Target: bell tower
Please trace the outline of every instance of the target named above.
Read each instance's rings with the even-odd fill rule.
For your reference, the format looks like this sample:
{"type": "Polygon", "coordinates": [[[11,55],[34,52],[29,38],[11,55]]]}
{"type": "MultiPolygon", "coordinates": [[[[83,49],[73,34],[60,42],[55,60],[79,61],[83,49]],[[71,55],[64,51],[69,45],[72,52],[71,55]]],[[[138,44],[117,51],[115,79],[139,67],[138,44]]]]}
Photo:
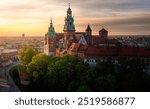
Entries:
{"type": "Polygon", "coordinates": [[[87,42],[87,44],[91,45],[92,44],[93,44],[92,31],[92,30],[89,24],[88,24],[87,28],[85,32],[85,38],[87,42]]]}
{"type": "Polygon", "coordinates": [[[56,35],[55,30],[53,26],[52,17],[50,23],[51,21],[50,26],[48,29],[48,31],[45,35],[44,48],[44,53],[47,55],[51,56],[55,56],[56,48],[56,35]]]}
{"type": "Polygon", "coordinates": [[[67,14],[65,18],[65,23],[63,31],[64,31],[64,48],[67,49],[68,49],[68,48],[71,44],[71,43],[76,41],[75,38],[75,31],[74,18],[72,16],[72,11],[70,7],[70,2],[69,4],[69,8],[68,6],[67,14]]]}

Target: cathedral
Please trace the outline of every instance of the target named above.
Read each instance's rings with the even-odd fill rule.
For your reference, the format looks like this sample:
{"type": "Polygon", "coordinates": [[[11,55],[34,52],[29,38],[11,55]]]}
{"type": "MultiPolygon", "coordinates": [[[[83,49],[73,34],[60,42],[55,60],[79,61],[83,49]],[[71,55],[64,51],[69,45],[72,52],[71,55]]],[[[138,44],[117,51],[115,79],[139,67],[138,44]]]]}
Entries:
{"type": "MultiPolygon", "coordinates": [[[[76,56],[91,66],[96,66],[97,63],[100,62],[110,61],[115,64],[117,64],[119,59],[135,59],[140,58],[141,60],[145,60],[149,59],[150,54],[150,50],[146,48],[140,47],[125,46],[121,45],[120,44],[119,40],[115,38],[108,37],[108,32],[107,30],[103,28],[98,32],[100,34],[96,35],[92,35],[92,30],[90,26],[91,25],[88,25],[84,32],[76,32],[74,21],[74,17],[72,15],[72,11],[69,3],[69,7],[68,7],[66,16],[64,22],[65,20],[63,31],[63,33],[56,33],[53,24],[52,20],[51,18],[49,29],[48,27],[48,31],[45,35],[44,48],[44,53],[49,56],[62,56],[66,54],[68,54],[76,56]]],[[[149,65],[149,62],[145,64],[149,65]]]]}
{"type": "Polygon", "coordinates": [[[85,32],[76,32],[75,28],[74,19],[70,5],[69,3],[69,7],[68,7],[66,16],[64,21],[65,21],[64,27],[63,29],[63,33],[56,33],[53,25],[52,18],[50,22],[50,28],[49,26],[48,31],[45,35],[44,48],[44,52],[46,55],[53,56],[57,56],[65,54],[67,54],[69,49],[73,43],[76,43],[86,45],[94,45],[98,43],[94,43],[98,40],[94,38],[107,38],[108,34],[108,31],[103,28],[103,29],[99,31],[99,36],[94,37],[93,35],[92,37],[92,30],[89,24],[86,29],[85,32]]]}

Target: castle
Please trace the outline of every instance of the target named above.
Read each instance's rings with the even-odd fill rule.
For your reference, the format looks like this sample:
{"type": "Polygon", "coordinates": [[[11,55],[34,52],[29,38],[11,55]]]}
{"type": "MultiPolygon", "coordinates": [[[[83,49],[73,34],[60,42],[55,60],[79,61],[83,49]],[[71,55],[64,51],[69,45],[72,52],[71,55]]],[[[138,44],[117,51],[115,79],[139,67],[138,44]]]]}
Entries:
{"type": "Polygon", "coordinates": [[[44,47],[44,52],[46,55],[53,56],[61,56],[65,54],[68,54],[76,56],[81,59],[86,63],[87,63],[92,66],[95,66],[98,62],[103,61],[110,61],[115,64],[118,64],[118,60],[123,58],[124,59],[128,60],[135,59],[140,59],[141,65],[147,65],[147,68],[150,69],[150,52],[149,48],[141,46],[141,47],[136,44],[135,46],[125,45],[121,44],[123,40],[119,41],[119,39],[113,38],[109,38],[108,35],[108,31],[103,28],[99,31],[99,35],[92,35],[92,30],[89,24],[84,32],[76,32],[75,28],[74,19],[72,15],[72,11],[69,3],[69,6],[67,10],[67,14],[65,18],[65,22],[63,30],[63,33],[56,33],[54,27],[53,28],[52,18],[51,21],[50,26],[45,36],[44,47]]]}
{"type": "Polygon", "coordinates": [[[63,33],[56,33],[53,24],[52,20],[51,18],[50,27],[49,26],[48,31],[45,36],[44,47],[44,53],[47,55],[52,56],[56,56],[61,55],[67,53],[69,49],[73,43],[77,43],[85,45],[90,45],[97,44],[97,41],[101,39],[107,40],[108,35],[108,31],[103,28],[103,29],[99,31],[99,37],[95,37],[93,38],[92,34],[92,30],[89,24],[86,29],[85,32],[76,32],[75,28],[74,19],[72,15],[72,11],[69,3],[69,6],[67,10],[67,14],[64,21],[65,21],[64,27],[63,29],[63,33]],[[104,39],[105,37],[106,39],[104,39]]]}

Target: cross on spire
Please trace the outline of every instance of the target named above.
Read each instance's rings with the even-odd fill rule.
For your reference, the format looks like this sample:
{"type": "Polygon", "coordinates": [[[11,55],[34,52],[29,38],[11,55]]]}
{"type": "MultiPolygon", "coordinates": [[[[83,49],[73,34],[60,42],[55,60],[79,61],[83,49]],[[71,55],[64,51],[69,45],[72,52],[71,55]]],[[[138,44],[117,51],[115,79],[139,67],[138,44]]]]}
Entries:
{"type": "Polygon", "coordinates": [[[70,0],[68,0],[68,5],[70,9],[70,0]]]}

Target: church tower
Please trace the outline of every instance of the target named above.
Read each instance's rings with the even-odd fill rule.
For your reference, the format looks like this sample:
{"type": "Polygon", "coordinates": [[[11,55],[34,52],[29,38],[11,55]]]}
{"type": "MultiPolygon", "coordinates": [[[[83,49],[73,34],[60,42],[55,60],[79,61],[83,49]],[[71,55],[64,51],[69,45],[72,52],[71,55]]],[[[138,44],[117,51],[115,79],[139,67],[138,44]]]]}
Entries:
{"type": "Polygon", "coordinates": [[[92,28],[91,30],[90,25],[88,25],[86,30],[85,31],[85,38],[87,42],[87,44],[91,45],[93,41],[92,34],[92,28]]]}
{"type": "Polygon", "coordinates": [[[69,7],[67,11],[67,16],[65,18],[65,23],[63,31],[64,31],[64,48],[67,49],[68,49],[68,48],[71,44],[71,43],[76,41],[75,36],[75,31],[74,18],[72,16],[72,11],[70,7],[70,3],[69,2],[69,7]]]}
{"type": "Polygon", "coordinates": [[[51,18],[50,28],[49,26],[48,31],[45,36],[44,47],[44,53],[47,55],[51,56],[55,56],[56,48],[56,35],[55,30],[53,26],[52,20],[51,18]]]}
{"type": "Polygon", "coordinates": [[[108,31],[106,29],[102,28],[99,32],[99,36],[102,38],[107,38],[108,36],[108,31]]]}

